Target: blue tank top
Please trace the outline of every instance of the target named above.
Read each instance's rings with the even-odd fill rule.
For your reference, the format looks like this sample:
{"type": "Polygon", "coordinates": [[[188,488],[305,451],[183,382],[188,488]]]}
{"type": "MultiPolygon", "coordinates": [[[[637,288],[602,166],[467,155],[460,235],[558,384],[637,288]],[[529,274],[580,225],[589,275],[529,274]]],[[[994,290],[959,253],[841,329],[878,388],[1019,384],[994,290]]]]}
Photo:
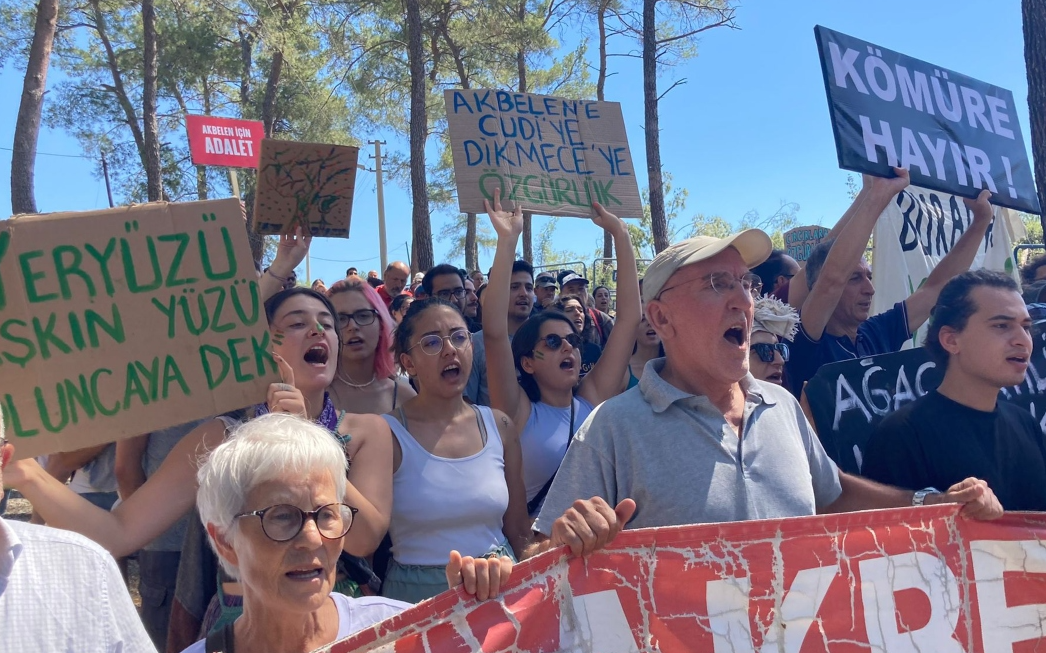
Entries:
{"type": "MultiPolygon", "coordinates": [[[[570,428],[571,407],[554,407],[541,402],[533,402],[531,412],[520,436],[523,462],[523,472],[528,504],[539,493],[542,488],[557,471],[565,455],[571,437],[570,428]]],[[[593,405],[583,398],[574,397],[574,432],[578,430],[593,410],[593,405]]]]}

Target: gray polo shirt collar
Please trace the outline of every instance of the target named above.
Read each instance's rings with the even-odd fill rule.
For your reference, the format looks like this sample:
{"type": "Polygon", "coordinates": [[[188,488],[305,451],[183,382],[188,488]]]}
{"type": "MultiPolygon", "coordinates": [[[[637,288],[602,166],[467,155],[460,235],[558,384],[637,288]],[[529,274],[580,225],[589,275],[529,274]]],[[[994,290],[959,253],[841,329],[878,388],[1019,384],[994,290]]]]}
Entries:
{"type": "MultiPolygon", "coordinates": [[[[708,402],[707,398],[688,393],[670,384],[661,377],[660,373],[664,367],[666,359],[663,357],[650,360],[645,366],[644,373],[639,383],[639,389],[644,399],[651,407],[654,413],[663,413],[675,402],[693,397],[708,402]]],[[[749,402],[771,406],[776,404],[776,400],[764,395],[753,377],[750,373],[740,380],[740,384],[749,402]]]]}

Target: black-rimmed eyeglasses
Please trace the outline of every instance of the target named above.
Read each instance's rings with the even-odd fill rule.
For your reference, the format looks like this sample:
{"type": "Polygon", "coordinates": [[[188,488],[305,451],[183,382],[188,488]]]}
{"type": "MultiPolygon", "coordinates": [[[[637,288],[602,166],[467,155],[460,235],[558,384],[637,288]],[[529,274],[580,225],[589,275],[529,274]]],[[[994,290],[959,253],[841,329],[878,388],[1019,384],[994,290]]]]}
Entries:
{"type": "Polygon", "coordinates": [[[285,542],[293,539],[302,531],[307,520],[313,520],[316,524],[318,532],[323,538],[332,540],[342,538],[350,529],[358,509],[343,503],[330,503],[311,511],[304,511],[296,506],[285,504],[278,504],[259,510],[237,514],[233,518],[238,518],[255,516],[259,517],[264,534],[270,539],[277,542],[285,542]]]}
{"type": "Polygon", "coordinates": [[[448,301],[452,296],[456,299],[460,299],[464,297],[466,293],[466,289],[462,287],[458,287],[459,288],[441,290],[435,293],[436,297],[445,301],[448,301]]]}
{"type": "Polygon", "coordinates": [[[372,324],[378,316],[378,311],[374,309],[361,309],[351,313],[339,312],[337,315],[337,322],[339,330],[349,325],[350,320],[354,322],[359,326],[366,326],[372,324]]]}

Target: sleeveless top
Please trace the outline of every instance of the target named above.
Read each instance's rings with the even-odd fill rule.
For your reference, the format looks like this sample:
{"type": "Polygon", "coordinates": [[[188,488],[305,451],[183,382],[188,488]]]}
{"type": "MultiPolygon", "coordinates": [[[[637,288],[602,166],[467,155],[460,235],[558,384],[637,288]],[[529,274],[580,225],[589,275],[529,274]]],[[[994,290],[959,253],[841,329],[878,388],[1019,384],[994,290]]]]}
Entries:
{"type": "Polygon", "coordinates": [[[389,530],[393,559],[403,565],[446,566],[450,550],[458,550],[464,556],[482,556],[504,543],[503,521],[509,500],[505,471],[504,449],[493,413],[488,407],[474,406],[487,433],[486,442],[479,452],[464,458],[451,459],[432,455],[392,416],[384,415],[403,452],[401,464],[393,476],[393,506],[389,530]]]}
{"type": "Polygon", "coordinates": [[[634,375],[632,371],[631,364],[628,364],[628,370],[629,378],[627,383],[626,390],[633,388],[639,384],[639,379],[634,375]]]}
{"type": "MultiPolygon", "coordinates": [[[[528,504],[537,495],[552,476],[557,472],[565,454],[570,440],[571,407],[554,407],[542,402],[532,402],[531,413],[520,435],[522,452],[524,482],[526,487],[528,504]]],[[[583,398],[574,397],[574,432],[578,430],[593,409],[593,405],[583,398]]]]}

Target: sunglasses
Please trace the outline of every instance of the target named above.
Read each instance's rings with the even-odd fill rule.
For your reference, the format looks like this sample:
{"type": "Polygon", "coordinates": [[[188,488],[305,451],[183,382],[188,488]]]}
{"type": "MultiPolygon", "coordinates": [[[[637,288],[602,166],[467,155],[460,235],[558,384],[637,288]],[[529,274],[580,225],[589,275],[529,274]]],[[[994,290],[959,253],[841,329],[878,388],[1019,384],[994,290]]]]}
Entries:
{"type": "Polygon", "coordinates": [[[235,515],[235,518],[252,517],[256,516],[260,519],[263,532],[269,539],[278,542],[284,542],[294,539],[302,530],[307,520],[313,520],[316,524],[319,534],[326,539],[332,540],[342,538],[351,527],[357,509],[342,503],[331,503],[311,511],[304,511],[296,506],[285,504],[274,505],[267,508],[235,515]]]}
{"type": "Polygon", "coordinates": [[[581,336],[572,333],[565,336],[561,336],[557,334],[550,334],[538,340],[544,342],[547,348],[552,351],[557,351],[561,348],[564,341],[570,344],[572,348],[580,350],[583,343],[581,336]]]}
{"type": "Polygon", "coordinates": [[[434,334],[429,334],[424,336],[414,345],[406,350],[406,353],[419,346],[424,354],[433,356],[438,355],[443,351],[444,344],[447,340],[456,350],[465,350],[471,341],[471,334],[465,330],[453,331],[449,336],[441,336],[434,334]]]}
{"type": "Polygon", "coordinates": [[[790,357],[790,349],[788,344],[784,343],[778,343],[774,344],[766,343],[754,343],[750,345],[751,349],[763,363],[770,363],[774,362],[775,356],[775,351],[780,353],[784,362],[788,361],[790,357]]]}

